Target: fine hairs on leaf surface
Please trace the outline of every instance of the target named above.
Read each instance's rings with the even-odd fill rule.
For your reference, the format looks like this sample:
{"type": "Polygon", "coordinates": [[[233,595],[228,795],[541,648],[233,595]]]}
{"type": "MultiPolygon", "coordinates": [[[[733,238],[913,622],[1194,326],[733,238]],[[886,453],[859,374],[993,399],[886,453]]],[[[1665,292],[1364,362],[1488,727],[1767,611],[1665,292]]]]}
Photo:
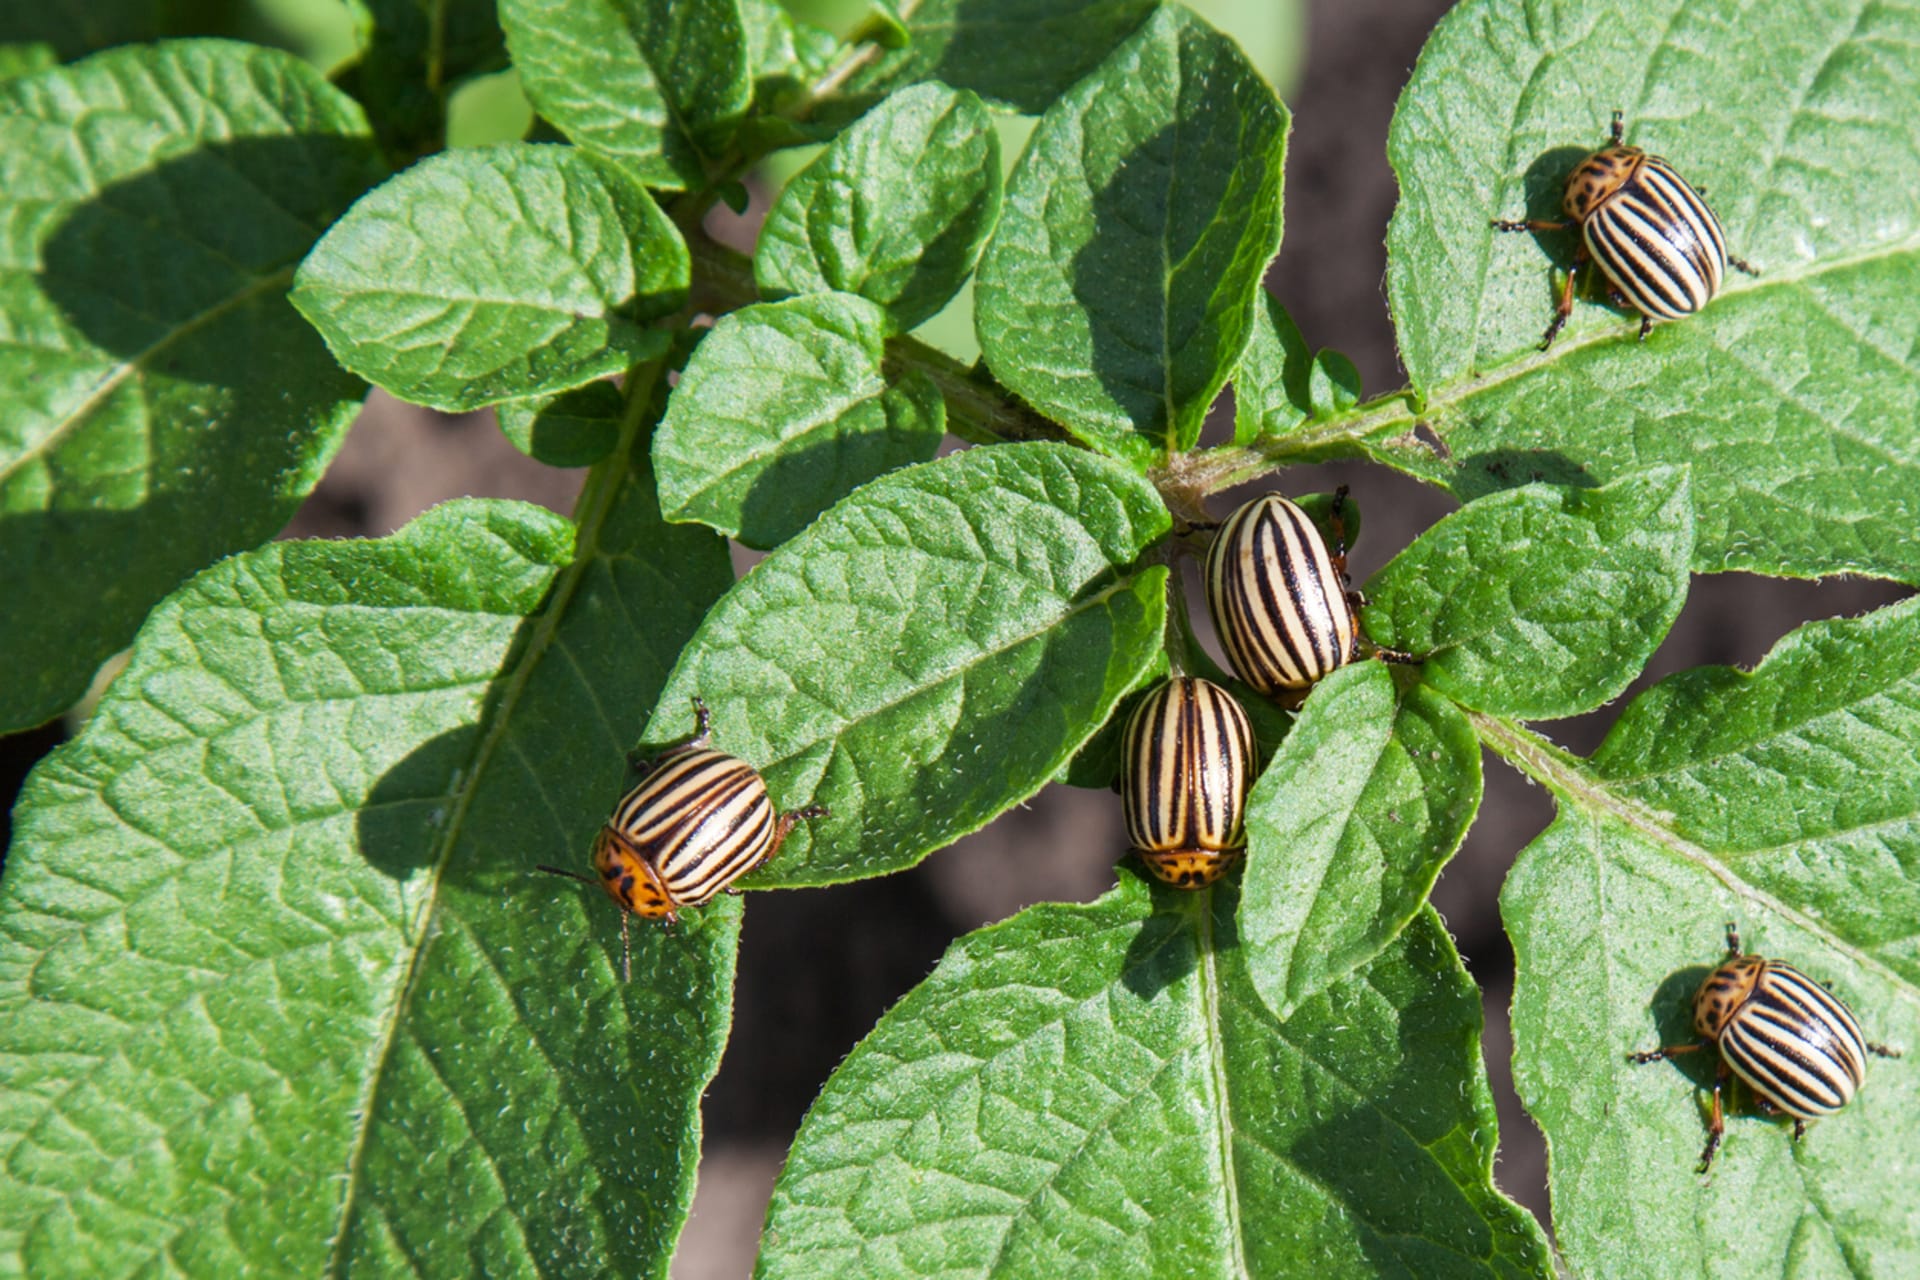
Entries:
{"type": "MultiPolygon", "coordinates": [[[[1409,388],[1377,397],[1261,286],[1280,244],[1289,112],[1233,40],[1181,6],[1129,0],[920,0],[874,4],[841,38],[762,0],[355,0],[355,54],[324,76],[290,55],[224,39],[130,43],[240,22],[224,0],[110,1],[0,20],[0,560],[7,578],[0,726],[31,726],[71,706],[102,659],[132,641],[125,669],[21,793],[0,887],[0,1275],[667,1275],[690,1209],[705,1095],[728,1037],[743,909],[721,896],[658,928],[625,920],[594,879],[593,841],[647,750],[684,738],[704,702],[716,747],[760,771],[779,810],[822,807],[738,887],[799,891],[903,871],[1059,782],[1109,786],[1129,710],[1170,673],[1209,677],[1244,699],[1260,745],[1240,866],[1204,891],[1167,888],[1115,847],[1117,886],[1088,904],[1040,904],[959,939],[826,1080],[778,1178],[757,1261],[761,1277],[1786,1277],[1920,1275],[1920,1066],[1875,1059],[1857,1099],[1798,1141],[1736,1089],[1713,1171],[1697,1175],[1714,1053],[1636,1065],[1629,1054],[1691,1039],[1689,1002],[1734,921],[1748,946],[1829,982],[1877,1041],[1920,1052],[1920,601],[1799,627],[1756,667],[1684,670],[1637,694],[1588,758],[1528,725],[1593,712],[1634,687],[1702,571],[1920,579],[1920,211],[1920,12],[1866,0],[1462,0],[1434,30],[1395,111],[1387,289],[1409,388]],[[1285,705],[1259,698],[1201,648],[1183,584],[1231,487],[1327,459],[1372,460],[1460,499],[1364,585],[1361,655],[1285,705]],[[1492,219],[1556,217],[1563,182],[1620,109],[1627,133],[1701,186],[1758,274],[1646,338],[1589,286],[1551,349],[1536,348],[1575,236],[1496,234],[1492,219]],[[268,542],[327,465],[367,384],[443,411],[495,410],[501,433],[539,464],[586,469],[572,517],[497,498],[447,502],[378,540],[268,542]],[[1519,856],[1499,903],[1518,958],[1512,1019],[1518,1092],[1549,1141],[1554,1240],[1499,1189],[1478,993],[1427,897],[1481,806],[1483,750],[1547,789],[1557,816],[1519,856]],[[504,69],[538,116],[524,140],[448,149],[449,96],[504,69]],[[917,328],[971,288],[979,364],[947,357],[917,328]],[[722,202],[766,222],[751,256],[720,244],[722,202]],[[1003,184],[1001,111],[1038,117],[1003,184]],[[1202,447],[1201,425],[1232,386],[1232,439],[1202,447]],[[767,552],[736,582],[725,538],[767,552]]],[[[1293,494],[1329,536],[1332,494],[1293,494]]],[[[812,999],[810,949],[779,976],[812,999]]]]}

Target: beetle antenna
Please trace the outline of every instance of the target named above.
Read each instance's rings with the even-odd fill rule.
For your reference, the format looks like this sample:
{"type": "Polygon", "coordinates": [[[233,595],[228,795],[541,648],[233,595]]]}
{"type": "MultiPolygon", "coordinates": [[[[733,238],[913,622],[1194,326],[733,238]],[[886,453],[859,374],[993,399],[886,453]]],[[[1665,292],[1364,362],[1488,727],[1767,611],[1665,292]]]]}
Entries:
{"type": "Polygon", "coordinates": [[[599,881],[585,875],[573,871],[544,864],[536,864],[536,870],[567,877],[586,883],[598,885],[599,881]]]}

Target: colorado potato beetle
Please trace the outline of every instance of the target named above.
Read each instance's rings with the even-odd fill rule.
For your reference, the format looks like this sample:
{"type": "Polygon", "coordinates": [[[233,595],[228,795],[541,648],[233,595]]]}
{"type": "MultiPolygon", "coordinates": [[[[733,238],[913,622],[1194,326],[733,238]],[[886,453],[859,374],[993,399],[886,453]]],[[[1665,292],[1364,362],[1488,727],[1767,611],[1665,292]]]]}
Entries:
{"type": "Polygon", "coordinates": [[[1494,220],[1492,225],[1501,232],[1559,230],[1578,225],[1582,239],[1540,349],[1549,347],[1571,313],[1575,283],[1584,264],[1596,262],[1611,284],[1610,299],[1617,305],[1641,313],[1640,338],[1644,340],[1655,319],[1677,319],[1700,309],[1719,292],[1728,264],[1748,274],[1756,274],[1749,264],[1728,254],[1720,222],[1695,189],[1662,158],[1623,143],[1623,117],[1617,110],[1612,117],[1610,145],[1584,158],[1568,178],[1562,202],[1566,220],[1494,220]]]}
{"type": "MultiPolygon", "coordinates": [[[[1221,526],[1209,550],[1205,570],[1206,596],[1216,629],[1234,672],[1258,691],[1270,696],[1283,691],[1304,689],[1359,656],[1359,629],[1346,587],[1344,547],[1331,556],[1325,540],[1302,508],[1278,494],[1268,494],[1243,505],[1221,526]]],[[[1336,511],[1345,494],[1336,496],[1336,511]]]]}
{"type": "Polygon", "coordinates": [[[1123,741],[1122,801],[1129,838],[1155,876],[1178,887],[1196,889],[1215,882],[1238,857],[1245,845],[1244,807],[1255,764],[1254,735],[1246,713],[1232,694],[1204,679],[1175,676],[1143,700],[1128,722],[1123,741]]]}
{"type": "Polygon", "coordinates": [[[793,825],[800,820],[828,816],[825,806],[812,805],[788,814],[776,814],[761,773],[739,759],[711,749],[709,710],[695,697],[696,735],[641,765],[642,779],[623,797],[595,838],[591,856],[598,878],[542,864],[539,870],[601,885],[621,909],[623,981],[631,978],[630,916],[676,923],[678,910],[700,906],[776,855],[793,825]]]}
{"type": "Polygon", "coordinates": [[[1722,1090],[1731,1071],[1749,1086],[1764,1114],[1785,1113],[1794,1119],[1794,1140],[1802,1138],[1809,1122],[1843,1109],[1863,1083],[1866,1056],[1899,1057],[1899,1052],[1866,1041],[1850,1009],[1826,988],[1790,964],[1743,952],[1735,925],[1727,924],[1727,959],[1704,980],[1693,1000],[1693,1023],[1701,1041],[1628,1055],[1634,1063],[1648,1063],[1717,1045],[1719,1060],[1714,1086],[1709,1135],[1698,1169],[1707,1172],[1725,1132],[1722,1090]]]}

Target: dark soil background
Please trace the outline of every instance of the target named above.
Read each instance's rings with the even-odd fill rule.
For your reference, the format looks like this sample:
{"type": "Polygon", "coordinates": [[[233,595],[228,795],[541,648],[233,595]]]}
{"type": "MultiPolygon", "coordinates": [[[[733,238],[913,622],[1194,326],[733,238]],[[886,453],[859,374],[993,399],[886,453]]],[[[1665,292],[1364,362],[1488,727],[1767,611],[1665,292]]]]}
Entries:
{"type": "MultiPolygon", "coordinates": [[[[1112,883],[1112,866],[1125,850],[1117,801],[1110,793],[1053,788],[980,832],[901,875],[835,889],[749,895],[733,1037],[705,1108],[708,1141],[694,1213],[673,1275],[679,1280],[745,1276],[751,1267],[767,1195],[785,1148],[822,1081],[885,1010],[925,976],[953,937],[1039,900],[1093,899],[1112,883]]],[[[1287,184],[1286,247],[1268,281],[1313,346],[1333,346],[1354,358],[1370,395],[1402,384],[1383,292],[1385,231],[1397,191],[1383,151],[1393,105],[1431,25],[1449,6],[1436,0],[1309,0],[1303,76],[1288,100],[1296,118],[1287,184]]],[[[520,497],[568,511],[581,475],[538,466],[512,450],[486,413],[446,418],[375,394],[327,478],[287,530],[287,536],[367,536],[388,533],[434,502],[466,494],[520,497]]],[[[1487,1065],[1501,1104],[1501,1186],[1544,1219],[1547,1211],[1544,1144],[1511,1092],[1507,1016],[1514,960],[1497,914],[1498,889],[1517,852],[1552,816],[1547,796],[1489,757],[1486,800],[1466,846],[1442,877],[1433,898],[1485,994],[1487,1065]]],[[[1810,618],[1862,612],[1900,597],[1900,589],[1872,582],[1793,583],[1725,575],[1698,579],[1682,619],[1652,665],[1649,678],[1703,663],[1753,663],[1787,630],[1810,618]]],[[[1359,582],[1453,504],[1443,496],[1376,468],[1340,466],[1292,470],[1279,486],[1296,493],[1348,482],[1366,514],[1366,533],[1353,558],[1359,582]]],[[[4,812],[28,767],[63,737],[57,726],[0,740],[0,812],[4,812]]],[[[1616,707],[1549,728],[1556,740],[1583,753],[1598,743],[1616,707]]]]}

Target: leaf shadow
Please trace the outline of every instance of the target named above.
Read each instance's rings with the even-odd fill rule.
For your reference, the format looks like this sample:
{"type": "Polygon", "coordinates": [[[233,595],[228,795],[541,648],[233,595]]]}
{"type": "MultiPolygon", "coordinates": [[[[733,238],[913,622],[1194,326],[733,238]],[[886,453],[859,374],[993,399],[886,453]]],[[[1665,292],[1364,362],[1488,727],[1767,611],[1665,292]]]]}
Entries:
{"type": "Polygon", "coordinates": [[[466,768],[470,766],[481,728],[476,725],[447,731],[419,745],[383,773],[356,814],[356,844],[366,861],[392,879],[405,881],[433,862],[444,825],[455,817],[466,768]]]}
{"type": "MultiPolygon", "coordinates": [[[[1130,851],[1120,865],[1120,875],[1133,875],[1146,884],[1154,902],[1152,913],[1130,943],[1122,963],[1121,982],[1131,994],[1143,1000],[1152,1000],[1169,987],[1182,983],[1198,969],[1201,945],[1181,945],[1193,934],[1196,918],[1213,910],[1214,890],[1181,890],[1160,882],[1148,871],[1137,853],[1130,851]]],[[[1230,939],[1225,945],[1237,946],[1237,940],[1230,939]]]]}
{"type": "Polygon", "coordinates": [[[890,419],[877,430],[835,431],[798,442],[783,442],[764,462],[739,501],[737,540],[757,550],[769,550],[802,531],[822,512],[864,484],[897,469],[934,458],[942,438],[940,431],[904,432],[890,419]]]}
{"type": "MultiPolygon", "coordinates": [[[[1568,176],[1595,148],[1568,146],[1551,149],[1539,155],[1528,168],[1523,179],[1526,220],[1554,222],[1567,220],[1562,203],[1568,176]]],[[[1555,275],[1571,269],[1581,242],[1581,233],[1576,226],[1559,229],[1527,231],[1552,267],[1542,275],[1541,285],[1549,317],[1558,305],[1561,285],[1555,275]]],[[[1607,281],[1597,269],[1588,269],[1576,284],[1576,297],[1602,305],[1622,316],[1638,316],[1638,312],[1612,304],[1607,281]]],[[[1493,231],[1494,235],[1512,234],[1493,231]]]]}
{"type": "MultiPolygon", "coordinates": [[[[1089,317],[1087,367],[1107,397],[1133,425],[1133,432],[1159,450],[1176,428],[1165,419],[1174,404],[1187,401],[1203,389],[1205,373],[1181,375],[1186,370],[1211,370],[1212,361],[1181,361],[1167,316],[1210,310],[1211,292],[1182,295],[1183,279],[1170,277],[1164,263],[1194,258],[1219,231],[1210,229],[1209,213],[1234,195],[1239,176],[1224,166],[1183,166],[1196,144],[1170,124],[1131,149],[1105,184],[1092,192],[1088,210],[1093,232],[1066,266],[1072,294],[1081,312],[1089,317]],[[1186,179],[1175,202],[1172,173],[1186,179]]],[[[1197,340],[1207,325],[1183,336],[1197,340]]]]}
{"type": "MultiPolygon", "coordinates": [[[[1301,1070],[1299,1102],[1282,1096],[1269,1105],[1308,1107],[1319,1117],[1299,1128],[1276,1158],[1293,1167],[1363,1228],[1351,1240],[1379,1274],[1459,1275],[1468,1259],[1476,1272],[1486,1266],[1493,1205],[1476,1203],[1472,1188],[1483,1177],[1481,1143],[1491,1149],[1492,1139],[1462,1128],[1461,1094],[1434,1086],[1471,1070],[1460,1049],[1464,1027],[1480,1027],[1477,993],[1464,984],[1431,978],[1457,962],[1437,931],[1417,921],[1402,936],[1421,981],[1409,987],[1406,972],[1377,979],[1364,967],[1337,989],[1314,996],[1275,1030],[1328,1081],[1326,1088],[1310,1085],[1312,1068],[1301,1070]],[[1342,1062],[1363,1062],[1382,1045],[1362,1032],[1363,1009],[1376,1004],[1396,1009],[1394,1070],[1370,1076],[1364,1090],[1349,1088],[1342,1062]]],[[[1517,1228],[1497,1233],[1522,1257],[1528,1248],[1517,1228]]],[[[1476,1066],[1480,1053],[1477,1033],[1471,1053],[1476,1066]]]]}
{"type": "Polygon", "coordinates": [[[1502,448],[1459,457],[1448,479],[1449,486],[1463,503],[1494,493],[1535,483],[1544,483],[1569,488],[1587,489],[1599,487],[1600,482],[1584,464],[1557,449],[1502,448]]]}
{"type": "MultiPolygon", "coordinates": [[[[1693,1024],[1692,1006],[1695,994],[1713,970],[1711,966],[1695,965],[1676,971],[1663,980],[1645,1007],[1657,1042],[1623,1047],[1620,1052],[1627,1054],[1696,1043],[1702,1040],[1693,1024]]],[[[1698,1089],[1711,1089],[1717,1075],[1719,1055],[1717,1049],[1708,1048],[1665,1059],[1664,1063],[1682,1075],[1698,1089]]],[[[1647,1071],[1662,1064],[1634,1064],[1647,1071]]]]}
{"type": "Polygon", "coordinates": [[[35,674],[48,715],[77,696],[100,661],[127,642],[152,604],[204,565],[270,537],[289,518],[337,445],[365,385],[338,368],[321,339],[285,299],[292,270],[329,219],[359,192],[341,173],[378,177],[370,141],[349,138],[244,139],[198,149],[106,187],[65,213],[41,246],[34,282],[45,302],[29,302],[18,322],[48,335],[47,357],[60,363],[28,372],[33,394],[16,408],[26,439],[26,465],[68,493],[0,520],[0,561],[17,571],[9,608],[23,624],[9,644],[9,658],[35,674]],[[299,217],[255,185],[262,174],[288,192],[299,217]],[[85,622],[75,619],[73,600],[86,600],[85,622]]]}
{"type": "Polygon", "coordinates": [[[259,327],[246,316],[261,308],[285,312],[318,360],[333,364],[318,336],[285,300],[294,270],[333,221],[384,173],[372,140],[326,134],[241,138],[200,146],[107,185],[68,211],[42,245],[36,284],[88,341],[125,361],[141,360],[149,375],[244,390],[263,399],[273,393],[272,379],[253,373],[285,355],[259,346],[259,327]]]}

